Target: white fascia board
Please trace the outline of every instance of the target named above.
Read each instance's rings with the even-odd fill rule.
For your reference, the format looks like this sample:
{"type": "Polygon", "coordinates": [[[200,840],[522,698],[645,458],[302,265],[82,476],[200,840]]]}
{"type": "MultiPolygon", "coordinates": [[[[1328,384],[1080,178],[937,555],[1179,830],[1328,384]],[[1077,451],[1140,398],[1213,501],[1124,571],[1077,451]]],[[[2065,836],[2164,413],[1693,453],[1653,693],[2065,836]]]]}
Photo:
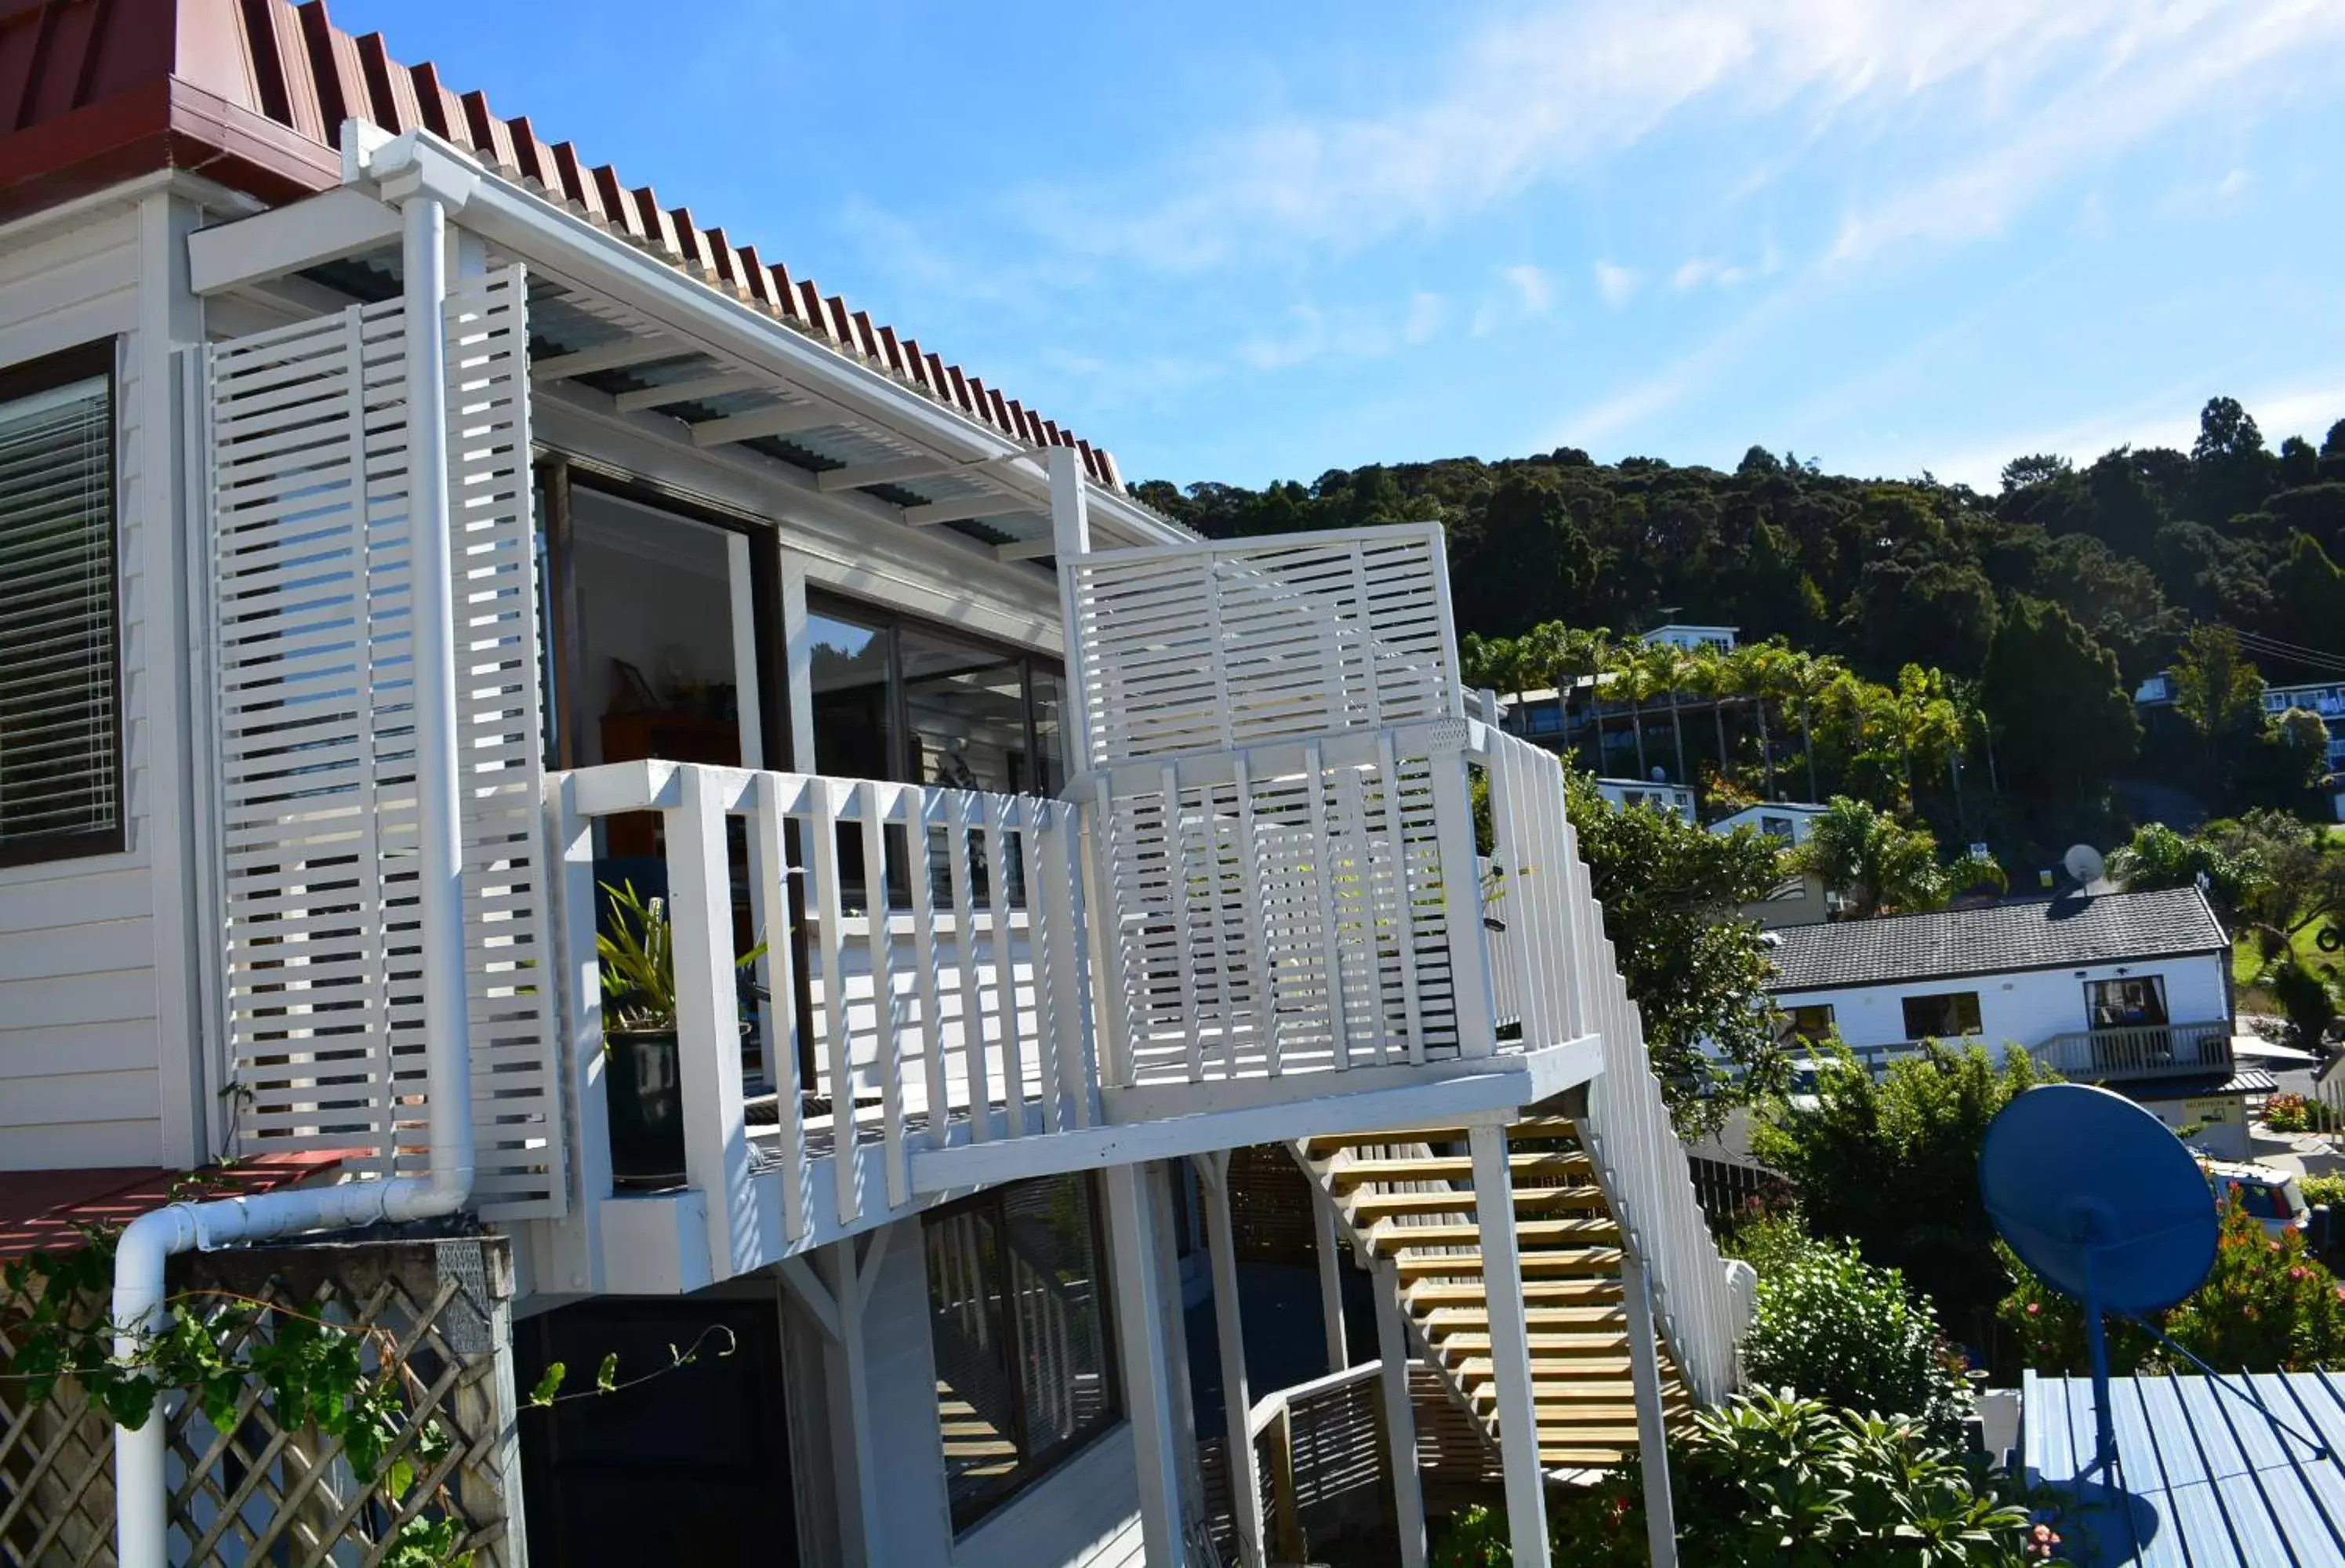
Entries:
{"type": "Polygon", "coordinates": [[[279,278],[320,264],[397,244],[401,238],[401,216],[396,209],[360,190],[344,187],[190,234],[188,238],[190,291],[202,298],[279,278]]]}

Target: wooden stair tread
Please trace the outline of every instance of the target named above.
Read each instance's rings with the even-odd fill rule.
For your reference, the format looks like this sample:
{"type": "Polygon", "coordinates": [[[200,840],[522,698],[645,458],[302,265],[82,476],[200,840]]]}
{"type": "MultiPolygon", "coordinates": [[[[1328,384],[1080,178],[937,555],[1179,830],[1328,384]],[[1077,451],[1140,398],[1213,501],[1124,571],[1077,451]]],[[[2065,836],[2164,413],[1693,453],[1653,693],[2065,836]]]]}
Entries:
{"type": "MultiPolygon", "coordinates": [[[[1420,1158],[1350,1159],[1329,1165],[1323,1174],[1338,1189],[1368,1183],[1439,1180],[1470,1180],[1474,1173],[1471,1157],[1436,1156],[1420,1158]]],[[[1587,1173],[1593,1168],[1585,1154],[1557,1151],[1508,1155],[1509,1171],[1555,1175],[1587,1173]]]]}
{"type": "MultiPolygon", "coordinates": [[[[1593,1218],[1518,1219],[1514,1222],[1518,1244],[1526,1257],[1539,1245],[1568,1245],[1619,1240],[1619,1226],[1609,1214],[1593,1218]]],[[[1470,1222],[1450,1222],[1402,1227],[1381,1223],[1372,1229],[1370,1239],[1376,1250],[1442,1246],[1479,1248],[1479,1226],[1470,1222]]]]}
{"type": "MultiPolygon", "coordinates": [[[[1523,1281],[1523,1297],[1527,1303],[1581,1300],[1591,1286],[1608,1286],[1617,1293],[1619,1288],[1618,1280],[1566,1279],[1533,1279],[1523,1281]]],[[[1406,1294],[1410,1303],[1473,1305],[1478,1308],[1486,1303],[1485,1285],[1479,1279],[1467,1282],[1436,1283],[1421,1282],[1408,1288],[1406,1294]]]]}
{"type": "MultiPolygon", "coordinates": [[[[1338,1200],[1356,1224],[1396,1214],[1471,1213],[1475,1209],[1475,1197],[1470,1189],[1418,1192],[1387,1191],[1347,1194],[1338,1200]]],[[[1517,1209],[1578,1209],[1609,1213],[1601,1190],[1592,1186],[1518,1188],[1512,1193],[1517,1209]]]]}
{"type": "MultiPolygon", "coordinates": [[[[1462,1127],[1360,1131],[1315,1135],[1305,1140],[1306,1152],[1318,1158],[1322,1151],[1332,1152],[1343,1148],[1421,1143],[1466,1142],[1470,1131],[1462,1127]]],[[[1530,1117],[1508,1125],[1509,1138],[1578,1138],[1578,1128],[1568,1117],[1530,1117]]]]}

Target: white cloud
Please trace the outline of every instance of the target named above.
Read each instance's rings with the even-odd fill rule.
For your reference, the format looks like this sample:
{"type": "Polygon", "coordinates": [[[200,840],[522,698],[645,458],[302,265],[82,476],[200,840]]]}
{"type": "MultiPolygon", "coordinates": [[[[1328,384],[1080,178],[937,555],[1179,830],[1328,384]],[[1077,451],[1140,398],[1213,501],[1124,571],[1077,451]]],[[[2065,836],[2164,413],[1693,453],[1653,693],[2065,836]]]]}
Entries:
{"type": "Polygon", "coordinates": [[[1638,291],[1640,282],[1639,275],[1635,269],[1600,259],[1593,265],[1598,291],[1608,306],[1618,309],[1626,304],[1638,291]]]}
{"type": "Polygon", "coordinates": [[[1671,281],[1676,290],[1686,291],[1709,283],[1723,288],[1731,288],[1743,281],[1749,274],[1744,268],[1714,258],[1693,258],[1681,264],[1672,275],[1671,281]]]}
{"type": "Polygon", "coordinates": [[[1842,226],[1835,251],[1852,260],[1908,240],[1950,240],[1998,231],[2056,181],[2207,107],[2254,105],[2287,83],[2323,81],[2321,51],[2345,41],[2345,7],[2329,0],[2280,0],[2249,7],[2211,0],[1995,0],[1924,7],[1901,0],[1697,0],[1660,12],[1633,0],[1588,0],[1488,22],[1423,73],[1424,88],[1383,114],[1283,116],[1214,134],[1129,188],[1152,193],[1138,201],[1101,191],[1029,192],[1028,209],[1062,246],[1174,270],[1216,266],[1251,250],[1355,248],[1405,230],[1428,230],[1477,213],[1540,180],[1589,167],[1697,111],[1735,124],[1790,114],[1807,144],[1859,139],[1901,149],[1878,198],[1859,194],[1842,226]]]}
{"type": "Polygon", "coordinates": [[[1538,267],[1528,263],[1498,268],[1498,276],[1511,286],[1519,298],[1523,311],[1528,317],[1545,316],[1552,302],[1552,285],[1546,273],[1538,267]]]}

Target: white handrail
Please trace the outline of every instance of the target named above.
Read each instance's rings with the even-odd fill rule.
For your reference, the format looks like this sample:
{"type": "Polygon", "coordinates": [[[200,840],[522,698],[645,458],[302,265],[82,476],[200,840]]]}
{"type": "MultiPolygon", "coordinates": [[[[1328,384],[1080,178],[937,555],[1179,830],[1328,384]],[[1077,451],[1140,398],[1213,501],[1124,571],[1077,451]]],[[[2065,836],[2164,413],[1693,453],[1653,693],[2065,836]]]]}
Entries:
{"type": "Polygon", "coordinates": [[[1494,906],[1501,912],[1527,1037],[1599,1033],[1602,1039],[1605,1070],[1588,1085],[1588,1106],[1579,1124],[1597,1177],[1629,1247],[1644,1261],[1654,1286],[1658,1320],[1680,1371],[1698,1401],[1717,1403],[1741,1382],[1738,1341],[1749,1319],[1700,1208],[1687,1157],[1648,1058],[1639,1012],[1627,994],[1567,815],[1562,764],[1553,754],[1514,736],[1492,733],[1488,764],[1495,855],[1510,885],[1494,906]]]}

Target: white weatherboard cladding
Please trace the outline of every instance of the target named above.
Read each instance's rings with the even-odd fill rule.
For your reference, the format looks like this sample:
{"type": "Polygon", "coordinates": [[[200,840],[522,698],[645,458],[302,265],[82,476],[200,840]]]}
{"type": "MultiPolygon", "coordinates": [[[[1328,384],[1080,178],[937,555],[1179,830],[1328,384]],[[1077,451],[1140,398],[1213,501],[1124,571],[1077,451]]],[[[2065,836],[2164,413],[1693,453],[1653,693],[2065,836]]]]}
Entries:
{"type": "Polygon", "coordinates": [[[168,429],[169,387],[152,379],[139,328],[140,234],[138,213],[127,205],[51,228],[17,232],[0,252],[0,366],[15,365],[96,340],[116,342],[115,409],[117,475],[117,609],[122,679],[119,693],[126,851],[0,868],[0,1170],[162,1163],[171,1158],[158,1067],[168,1031],[159,1021],[156,915],[178,891],[155,875],[153,723],[158,706],[173,702],[177,670],[168,632],[156,646],[157,596],[177,589],[147,569],[159,548],[168,554],[169,474],[148,471],[147,430],[159,417],[168,429]]]}
{"type": "MultiPolygon", "coordinates": [[[[358,1149],[356,1168],[379,1175],[421,1170],[426,1118],[414,865],[417,849],[402,303],[396,299],[212,346],[207,359],[212,459],[211,559],[218,652],[228,1057],[245,1148],[358,1149]]],[[[492,1219],[559,1213],[563,1196],[561,1114],[555,1097],[548,956],[537,823],[540,795],[539,638],[531,511],[523,279],[518,267],[479,280],[447,300],[449,444],[459,762],[479,1209],[492,1219]]]]}

